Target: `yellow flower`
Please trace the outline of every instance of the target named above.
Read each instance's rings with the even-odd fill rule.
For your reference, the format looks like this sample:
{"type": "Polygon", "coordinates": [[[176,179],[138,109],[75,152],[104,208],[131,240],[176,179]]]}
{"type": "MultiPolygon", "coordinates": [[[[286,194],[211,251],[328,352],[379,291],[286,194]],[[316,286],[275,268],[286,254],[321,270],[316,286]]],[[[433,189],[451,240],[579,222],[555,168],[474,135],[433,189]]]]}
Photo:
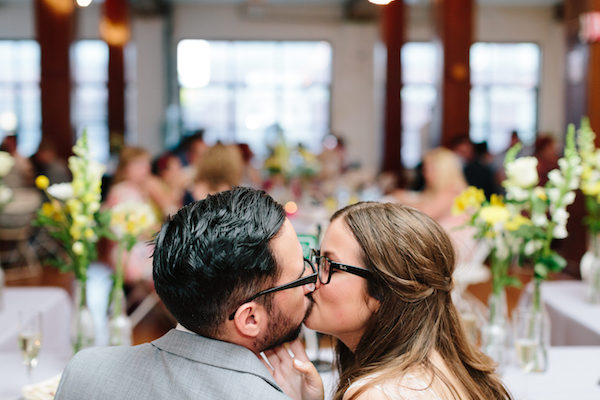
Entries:
{"type": "Polygon", "coordinates": [[[79,200],[75,199],[71,199],[66,202],[66,203],[69,213],[73,215],[81,213],[83,205],[82,204],[79,200]]]}
{"type": "Polygon", "coordinates": [[[510,214],[507,208],[502,206],[495,206],[489,205],[491,206],[486,206],[481,208],[479,216],[484,221],[488,224],[492,226],[500,222],[505,222],[510,218],[510,214]]]}
{"type": "Polygon", "coordinates": [[[503,207],[504,205],[502,196],[497,194],[492,194],[490,200],[490,204],[493,206],[499,206],[503,207]]]}
{"type": "Polygon", "coordinates": [[[35,183],[38,189],[39,188],[40,190],[44,190],[48,188],[49,184],[49,180],[46,176],[42,175],[40,175],[35,179],[35,183]]]}
{"type": "Polygon", "coordinates": [[[510,231],[515,231],[524,225],[532,225],[532,221],[530,219],[523,216],[519,214],[517,214],[511,219],[505,223],[505,228],[510,231]]]}
{"type": "Polygon", "coordinates": [[[586,182],[581,184],[581,189],[585,195],[592,196],[596,196],[600,194],[600,181],[595,181],[597,182],[586,182]]]}
{"type": "Polygon", "coordinates": [[[452,214],[457,215],[464,213],[468,208],[472,208],[476,210],[480,208],[484,200],[485,202],[485,195],[482,189],[479,189],[473,186],[470,186],[459,195],[455,200],[452,209],[452,214]]]}
{"type": "Polygon", "coordinates": [[[41,213],[41,214],[47,217],[51,218],[54,214],[55,211],[53,205],[49,202],[45,202],[42,204],[41,213]]]}
{"type": "Polygon", "coordinates": [[[78,226],[74,225],[73,224],[69,230],[70,236],[76,241],[78,241],[81,237],[81,231],[78,226]]]}
{"type": "Polygon", "coordinates": [[[95,233],[92,228],[87,228],[85,231],[84,235],[86,239],[90,240],[94,240],[96,237],[95,233]]]}

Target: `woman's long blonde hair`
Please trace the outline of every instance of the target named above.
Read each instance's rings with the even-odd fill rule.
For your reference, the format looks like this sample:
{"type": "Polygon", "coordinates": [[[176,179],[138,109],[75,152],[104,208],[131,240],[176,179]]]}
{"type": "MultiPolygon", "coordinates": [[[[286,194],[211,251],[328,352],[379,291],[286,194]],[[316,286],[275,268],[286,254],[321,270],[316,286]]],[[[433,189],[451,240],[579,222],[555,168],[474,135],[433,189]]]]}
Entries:
{"type": "Polygon", "coordinates": [[[150,162],[150,155],[148,151],[144,148],[138,147],[128,146],[130,147],[124,147],[119,154],[119,159],[112,183],[113,185],[126,180],[126,170],[129,165],[133,162],[139,159],[144,158],[148,159],[148,162],[150,162]]]}
{"type": "Polygon", "coordinates": [[[223,187],[229,188],[239,185],[243,174],[243,161],[240,149],[236,146],[226,145],[218,143],[207,150],[199,161],[195,182],[201,182],[205,183],[211,192],[222,190],[223,187]]]}
{"type": "Polygon", "coordinates": [[[428,166],[426,167],[435,169],[435,179],[432,181],[426,181],[426,185],[425,189],[435,192],[450,189],[459,193],[467,187],[467,183],[465,178],[460,160],[456,154],[450,150],[442,147],[438,147],[426,153],[424,157],[424,163],[428,166]]]}
{"type": "Polygon", "coordinates": [[[364,265],[373,272],[373,278],[367,281],[367,289],[370,295],[380,301],[380,308],[372,316],[358,345],[353,353],[340,341],[337,345],[337,366],[341,377],[334,399],[341,400],[351,383],[359,378],[376,373],[376,378],[360,388],[353,397],[383,380],[401,377],[410,367],[422,367],[431,372],[446,385],[455,398],[459,399],[459,390],[430,362],[429,357],[433,350],[437,351],[468,394],[470,399],[484,400],[512,398],[495,374],[493,362],[470,343],[463,330],[459,316],[451,300],[452,276],[455,265],[455,254],[449,238],[441,226],[425,214],[413,208],[389,203],[362,202],[341,209],[332,216],[331,220],[342,218],[352,232],[361,248],[364,265]]]}

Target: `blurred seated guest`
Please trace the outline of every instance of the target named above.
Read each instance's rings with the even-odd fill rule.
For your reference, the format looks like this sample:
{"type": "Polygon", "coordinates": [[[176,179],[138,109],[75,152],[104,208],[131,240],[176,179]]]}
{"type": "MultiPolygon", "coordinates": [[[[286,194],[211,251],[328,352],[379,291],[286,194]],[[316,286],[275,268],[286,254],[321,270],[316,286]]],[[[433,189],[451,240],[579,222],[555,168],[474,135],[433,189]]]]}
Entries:
{"type": "Polygon", "coordinates": [[[455,197],[459,195],[467,186],[459,158],[450,150],[440,147],[430,151],[425,155],[423,172],[425,181],[425,186],[423,192],[417,192],[402,190],[397,190],[392,194],[398,202],[412,206],[424,212],[439,222],[452,218],[451,210],[455,197]]]}
{"type": "Polygon", "coordinates": [[[241,187],[212,196],[183,208],[165,223],[155,241],[153,277],[157,294],[178,322],[177,327],[155,341],[137,346],[97,347],[78,352],[63,371],[55,400],[217,399],[282,400],[303,382],[316,389],[304,397],[323,399],[322,385],[317,372],[301,350],[301,343],[296,340],[290,348],[296,353],[297,368],[280,387],[261,360],[260,353],[297,337],[302,323],[313,304],[309,294],[314,290],[317,274],[313,264],[303,259],[302,248],[282,206],[262,191],[241,187]]]}
{"type": "MultiPolygon", "coordinates": [[[[168,192],[158,178],[151,174],[150,159],[149,153],[145,149],[137,147],[124,147],[119,156],[119,161],[112,184],[108,192],[104,207],[111,208],[121,203],[130,201],[149,204],[155,211],[157,221],[162,221],[163,217],[177,210],[177,205],[173,203],[168,192]]],[[[150,259],[152,250],[144,241],[139,241],[127,255],[127,259],[124,261],[125,271],[125,282],[130,284],[142,281],[151,281],[152,264],[150,259]]],[[[118,256],[116,243],[109,244],[109,264],[114,267],[118,256]]]]}
{"type": "Polygon", "coordinates": [[[477,242],[473,239],[473,228],[454,229],[464,224],[468,218],[466,214],[457,216],[453,215],[451,211],[456,197],[466,189],[467,185],[459,158],[452,151],[445,148],[439,147],[428,152],[425,156],[423,164],[425,187],[422,192],[417,192],[402,190],[396,190],[393,194],[392,198],[399,203],[417,208],[437,221],[449,234],[457,251],[459,263],[466,263],[471,257],[477,242]]]}
{"type": "Polygon", "coordinates": [[[172,202],[176,205],[178,210],[181,206],[189,204],[193,200],[190,192],[187,191],[186,182],[186,177],[179,157],[174,152],[167,152],[153,162],[153,173],[158,176],[167,192],[172,198],[172,202]]]}
{"type": "Polygon", "coordinates": [[[0,151],[4,151],[10,154],[14,160],[14,165],[7,175],[3,176],[3,183],[9,187],[14,188],[29,187],[33,187],[34,171],[33,166],[28,158],[24,157],[18,152],[17,145],[17,136],[13,134],[8,134],[3,140],[0,146],[0,151]]]}
{"type": "Polygon", "coordinates": [[[217,143],[216,145],[209,148],[201,158],[197,167],[197,172],[191,192],[194,199],[199,200],[206,198],[208,195],[227,190],[240,184],[242,177],[244,167],[241,153],[239,147],[232,145],[225,145],[221,143],[217,143]]]}
{"type": "Polygon", "coordinates": [[[186,185],[191,185],[193,181],[200,160],[209,147],[204,140],[204,130],[200,129],[195,131],[193,134],[184,137],[178,147],[175,151],[180,158],[185,174],[187,180],[186,185]]]}
{"type": "Polygon", "coordinates": [[[65,182],[71,181],[71,175],[69,170],[68,170],[66,161],[60,158],[59,158],[53,145],[48,142],[42,142],[37,151],[31,158],[31,162],[35,171],[35,176],[44,175],[48,177],[50,184],[65,182]]]}
{"type": "Polygon", "coordinates": [[[548,173],[552,170],[558,167],[558,159],[560,158],[558,146],[555,138],[549,135],[541,135],[536,138],[534,152],[533,156],[537,158],[538,162],[537,167],[540,185],[545,185],[548,180],[548,173]]]}
{"type": "Polygon", "coordinates": [[[485,196],[489,199],[492,193],[497,193],[495,183],[494,174],[490,160],[488,160],[489,154],[487,151],[487,146],[485,142],[480,143],[476,145],[471,142],[470,138],[466,133],[453,138],[450,148],[459,158],[463,167],[463,173],[468,185],[477,187],[484,190],[485,196]]]}
{"type": "Polygon", "coordinates": [[[238,143],[237,146],[239,147],[243,162],[244,166],[243,170],[243,174],[241,182],[241,185],[250,187],[259,188],[262,186],[262,180],[260,171],[255,167],[253,163],[254,159],[254,154],[250,147],[247,143],[238,143]]]}

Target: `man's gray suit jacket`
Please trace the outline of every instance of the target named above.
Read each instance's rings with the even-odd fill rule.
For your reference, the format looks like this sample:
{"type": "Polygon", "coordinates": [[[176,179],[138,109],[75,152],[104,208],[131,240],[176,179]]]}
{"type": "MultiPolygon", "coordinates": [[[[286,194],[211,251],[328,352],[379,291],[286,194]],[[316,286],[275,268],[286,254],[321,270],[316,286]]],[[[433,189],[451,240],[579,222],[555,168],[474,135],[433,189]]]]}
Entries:
{"type": "Polygon", "coordinates": [[[62,376],[55,399],[60,400],[133,399],[289,399],[275,382],[266,368],[252,351],[240,346],[173,329],[162,337],[152,342],[132,347],[91,348],[77,353],[67,366],[62,376]]]}

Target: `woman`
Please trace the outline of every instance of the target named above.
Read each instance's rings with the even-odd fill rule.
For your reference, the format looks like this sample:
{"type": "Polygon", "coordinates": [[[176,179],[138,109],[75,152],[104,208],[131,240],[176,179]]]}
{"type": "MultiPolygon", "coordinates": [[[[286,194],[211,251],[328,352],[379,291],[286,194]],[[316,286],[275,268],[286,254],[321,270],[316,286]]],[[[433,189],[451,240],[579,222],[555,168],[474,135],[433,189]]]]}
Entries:
{"type": "MultiPolygon", "coordinates": [[[[313,258],[320,268],[317,289],[312,295],[315,304],[305,323],[309,328],[337,337],[337,363],[340,379],[333,399],[408,399],[431,400],[462,399],[508,399],[512,398],[494,373],[494,365],[490,359],[472,346],[463,331],[459,317],[450,297],[455,259],[453,248],[447,234],[436,222],[418,210],[401,205],[367,202],[349,206],[335,213],[323,239],[320,252],[313,258]]],[[[278,366],[285,365],[283,352],[268,353],[278,366]]]]}

